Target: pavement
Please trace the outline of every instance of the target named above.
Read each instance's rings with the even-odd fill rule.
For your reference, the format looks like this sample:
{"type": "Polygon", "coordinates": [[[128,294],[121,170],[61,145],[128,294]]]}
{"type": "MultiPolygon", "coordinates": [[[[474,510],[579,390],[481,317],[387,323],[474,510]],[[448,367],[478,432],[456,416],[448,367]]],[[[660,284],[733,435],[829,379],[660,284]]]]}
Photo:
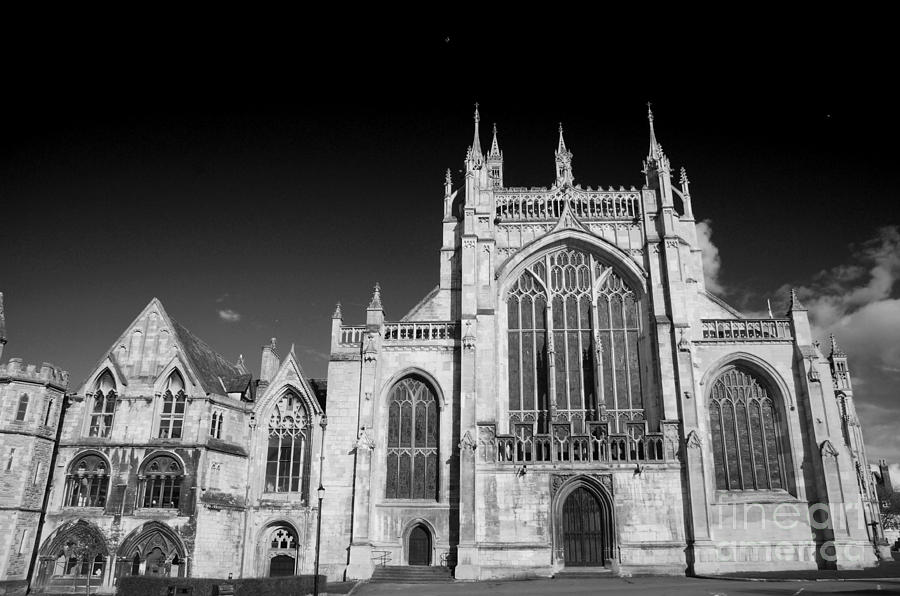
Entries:
{"type": "Polygon", "coordinates": [[[731,579],[709,579],[653,576],[628,578],[616,577],[593,579],[547,579],[508,581],[462,582],[442,584],[361,584],[352,592],[352,596],[394,595],[401,596],[513,595],[518,596],[618,595],[715,596],[756,596],[769,595],[802,596],[837,595],[856,596],[900,594],[900,578],[893,578],[885,581],[869,579],[841,581],[735,581],[731,579]]]}

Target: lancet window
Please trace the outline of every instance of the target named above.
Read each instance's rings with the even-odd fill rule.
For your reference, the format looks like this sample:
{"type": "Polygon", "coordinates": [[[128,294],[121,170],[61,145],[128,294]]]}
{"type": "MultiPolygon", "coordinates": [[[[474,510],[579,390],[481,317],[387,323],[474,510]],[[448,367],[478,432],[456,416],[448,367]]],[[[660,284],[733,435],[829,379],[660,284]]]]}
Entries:
{"type": "Polygon", "coordinates": [[[89,436],[94,437],[108,438],[112,428],[117,398],[116,385],[111,373],[107,370],[98,378],[93,395],[93,403],[90,416],[89,436]]]}
{"type": "Polygon", "coordinates": [[[294,393],[286,392],[275,406],[269,421],[269,435],[266,470],[266,492],[302,492],[305,496],[309,473],[309,456],[308,441],[311,424],[305,407],[300,397],[294,393]]]}
{"type": "Polygon", "coordinates": [[[768,490],[784,488],[783,463],[777,408],[764,382],[744,367],[731,366],[721,373],[712,386],[709,402],[710,422],[717,490],[768,490]]]}
{"type": "Polygon", "coordinates": [[[173,371],[167,380],[166,387],[163,397],[162,411],[160,419],[159,438],[165,438],[178,439],[182,437],[186,401],[185,386],[183,379],[177,371],[173,371]]]}
{"type": "Polygon", "coordinates": [[[618,273],[589,253],[570,248],[564,248],[543,255],[526,268],[511,286],[507,296],[509,414],[511,423],[537,423],[537,432],[546,432],[551,421],[575,422],[577,428],[583,421],[609,419],[613,432],[624,432],[626,422],[644,419],[639,341],[642,324],[641,305],[637,294],[618,273]]]}
{"type": "Polygon", "coordinates": [[[400,499],[436,499],[438,484],[438,406],[434,391],[425,382],[413,377],[407,377],[398,382],[391,391],[389,401],[387,455],[386,497],[400,499]]]}

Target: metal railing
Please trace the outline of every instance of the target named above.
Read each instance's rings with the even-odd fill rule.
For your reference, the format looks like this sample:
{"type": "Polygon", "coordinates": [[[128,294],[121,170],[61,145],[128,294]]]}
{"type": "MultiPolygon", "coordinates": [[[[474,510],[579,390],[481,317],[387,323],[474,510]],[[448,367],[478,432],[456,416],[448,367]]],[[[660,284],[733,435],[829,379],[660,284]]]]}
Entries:
{"type": "Polygon", "coordinates": [[[385,550],[372,550],[372,560],[376,562],[376,566],[386,566],[392,559],[391,555],[391,551],[385,550]]]}

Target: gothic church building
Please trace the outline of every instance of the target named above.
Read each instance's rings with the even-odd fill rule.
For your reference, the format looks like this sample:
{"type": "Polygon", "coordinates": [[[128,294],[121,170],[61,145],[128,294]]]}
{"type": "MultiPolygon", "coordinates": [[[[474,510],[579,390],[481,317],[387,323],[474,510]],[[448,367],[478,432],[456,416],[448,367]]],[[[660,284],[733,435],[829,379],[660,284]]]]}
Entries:
{"type": "MultiPolygon", "coordinates": [[[[400,320],[386,320],[379,286],[359,324],[346,324],[339,305],[333,316],[327,381],[307,378],[292,348],[282,359],[273,340],[263,348],[260,374],[255,380],[241,359],[233,364],[169,316],[160,301],[153,299],[101,356],[89,377],[67,399],[46,506],[44,523],[34,541],[32,585],[40,590],[90,576],[96,591],[111,590],[120,576],[139,574],[204,577],[243,577],[311,573],[315,564],[315,529],[321,515],[320,569],[332,580],[367,579],[382,566],[448,566],[457,579],[544,576],[586,567],[622,574],[865,567],[874,564],[881,533],[845,355],[834,342],[827,358],[813,340],[806,311],[794,294],[783,318],[749,319],[705,289],[689,184],[683,168],[677,184],[651,124],[643,187],[594,188],[576,183],[572,157],[560,128],[554,184],[539,189],[507,186],[496,128],[488,152],[482,150],[477,109],[474,136],[459,186],[446,174],[438,285],[400,320]],[[320,512],[315,489],[325,488],[320,512]]],[[[3,405],[0,439],[15,432],[19,377],[0,377],[3,405]]],[[[3,539],[0,566],[14,560],[15,537],[3,539]]],[[[25,475],[8,467],[3,485],[25,475]]]]}

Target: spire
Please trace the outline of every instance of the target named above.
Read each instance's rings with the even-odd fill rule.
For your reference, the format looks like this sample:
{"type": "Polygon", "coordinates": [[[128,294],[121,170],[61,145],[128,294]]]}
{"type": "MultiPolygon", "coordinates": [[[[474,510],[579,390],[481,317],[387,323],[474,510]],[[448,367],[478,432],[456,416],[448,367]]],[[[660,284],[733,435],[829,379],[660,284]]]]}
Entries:
{"type": "Polygon", "coordinates": [[[342,312],[341,303],[337,302],[335,310],[332,316],[333,319],[342,319],[342,312]]]}
{"type": "Polygon", "coordinates": [[[475,102],[474,123],[474,135],[472,147],[471,157],[474,162],[479,163],[483,160],[483,156],[480,141],[479,122],[480,124],[480,115],[478,107],[479,103],[475,102]]]}
{"type": "Polygon", "coordinates": [[[689,186],[689,182],[687,174],[685,167],[681,167],[680,172],[680,179],[681,189],[683,194],[689,197],[690,195],[689,186]]]}
{"type": "Polygon", "coordinates": [[[791,290],[790,299],[789,311],[803,311],[808,310],[802,304],[799,300],[796,290],[792,288],[791,290]]]}
{"type": "Polygon", "coordinates": [[[376,281],[372,298],[368,307],[369,310],[381,310],[383,309],[381,301],[380,290],[380,284],[376,281]]]}
{"type": "Polygon", "coordinates": [[[648,112],[648,116],[650,135],[650,144],[648,156],[648,160],[658,159],[661,153],[661,149],[656,138],[654,126],[654,116],[652,110],[651,103],[647,102],[648,112]]]}
{"type": "Polygon", "coordinates": [[[830,356],[832,359],[836,357],[845,357],[848,355],[839,346],[837,342],[834,333],[830,334],[831,352],[830,356]]]}
{"type": "Polygon", "coordinates": [[[556,184],[560,186],[566,183],[570,185],[574,183],[574,178],[572,170],[572,163],[573,153],[567,149],[564,139],[562,122],[559,125],[559,139],[557,149],[555,153],[556,161],[557,177],[556,184]]]}
{"type": "Polygon", "coordinates": [[[493,138],[488,158],[493,159],[502,159],[502,154],[499,148],[497,133],[497,127],[495,122],[493,125],[493,138]]]}

